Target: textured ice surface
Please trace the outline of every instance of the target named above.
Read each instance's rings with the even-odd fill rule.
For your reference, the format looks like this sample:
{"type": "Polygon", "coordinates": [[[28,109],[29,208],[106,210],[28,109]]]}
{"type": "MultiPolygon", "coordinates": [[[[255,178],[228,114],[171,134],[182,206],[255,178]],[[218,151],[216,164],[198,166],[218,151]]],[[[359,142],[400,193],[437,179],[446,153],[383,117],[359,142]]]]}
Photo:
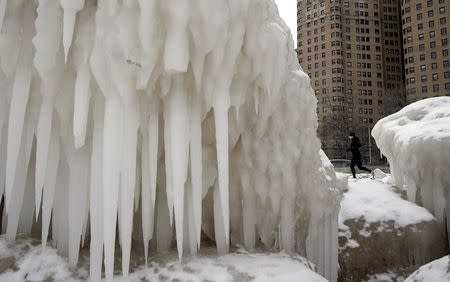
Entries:
{"type": "Polygon", "coordinates": [[[338,196],[335,173],[324,155],[319,155],[320,145],[316,135],[317,122],[316,103],[307,75],[300,70],[289,30],[279,17],[273,0],[150,0],[128,1],[106,0],[13,0],[2,0],[0,7],[0,152],[0,191],[5,195],[6,236],[12,241],[18,232],[29,233],[34,219],[41,220],[43,246],[50,237],[60,253],[67,256],[72,267],[77,266],[80,244],[90,244],[91,259],[90,274],[94,281],[100,278],[103,259],[107,281],[113,276],[116,242],[122,250],[122,273],[127,277],[133,238],[142,239],[145,255],[152,248],[161,251],[167,250],[175,239],[180,259],[186,253],[195,254],[200,247],[202,231],[214,241],[220,254],[227,253],[231,244],[242,244],[250,251],[259,243],[268,248],[300,253],[315,263],[322,274],[334,282],[337,271],[337,230],[338,196]]]}
{"type": "Polygon", "coordinates": [[[373,129],[372,134],[381,151],[387,158],[390,164],[394,184],[398,187],[406,189],[408,200],[419,203],[429,210],[435,217],[444,234],[445,227],[450,231],[450,175],[448,171],[450,164],[450,97],[439,97],[422,100],[407,106],[398,112],[379,121],[373,129]]]}

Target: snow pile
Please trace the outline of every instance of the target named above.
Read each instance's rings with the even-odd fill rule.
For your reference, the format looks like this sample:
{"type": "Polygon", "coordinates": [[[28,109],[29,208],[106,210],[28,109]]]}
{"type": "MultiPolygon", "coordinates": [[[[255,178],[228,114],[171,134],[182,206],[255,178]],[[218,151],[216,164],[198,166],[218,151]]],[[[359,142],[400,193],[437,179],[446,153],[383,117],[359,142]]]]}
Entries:
{"type": "MultiPolygon", "coordinates": [[[[216,282],[235,281],[311,281],[323,282],[328,281],[315,272],[315,266],[299,255],[289,255],[285,253],[249,253],[243,250],[239,250],[229,254],[217,257],[205,254],[201,254],[195,257],[183,259],[183,262],[179,262],[175,253],[171,252],[162,259],[154,256],[148,266],[141,266],[131,271],[126,281],[212,281],[216,282]]],[[[0,263],[6,256],[5,250],[9,256],[14,256],[16,263],[14,269],[10,268],[0,273],[0,281],[86,281],[88,273],[86,269],[87,264],[83,263],[76,271],[70,270],[68,260],[57,255],[56,250],[51,247],[44,249],[35,245],[29,240],[21,240],[13,246],[0,239],[0,263]]],[[[115,276],[113,281],[125,281],[119,276],[115,276]]]]}
{"type": "Polygon", "coordinates": [[[128,275],[132,238],[142,238],[146,258],[151,239],[158,251],[168,250],[175,236],[179,257],[186,253],[195,254],[199,248],[202,231],[215,241],[219,254],[227,253],[230,243],[241,243],[251,251],[259,238],[266,247],[301,253],[318,265],[318,270],[331,280],[337,279],[337,211],[339,207],[334,171],[323,166],[319,153],[320,145],[316,135],[316,102],[307,75],[300,71],[289,30],[279,17],[273,0],[150,0],[128,1],[106,0],[2,0],[0,4],[0,191],[5,198],[6,235],[12,241],[18,232],[30,233],[34,219],[41,221],[43,246],[50,236],[61,254],[68,256],[71,268],[77,265],[80,245],[90,239],[90,275],[93,280],[99,280],[104,250],[105,273],[108,280],[112,279],[116,238],[122,250],[122,273],[128,275]]]}
{"type": "Polygon", "coordinates": [[[404,282],[424,282],[428,281],[439,282],[443,282],[450,281],[450,256],[445,256],[440,259],[436,260],[421,267],[416,271],[409,276],[404,282]]]}
{"type": "MultiPolygon", "coordinates": [[[[401,198],[401,195],[394,191],[394,187],[388,184],[385,184],[377,180],[372,180],[368,178],[358,179],[360,180],[349,179],[349,191],[343,195],[339,217],[339,225],[341,229],[346,229],[345,221],[348,220],[363,218],[367,224],[393,221],[395,228],[400,228],[421,223],[421,222],[434,221],[434,216],[424,208],[420,207],[415,204],[401,198]]],[[[378,232],[383,232],[383,225],[381,225],[378,232]]]]}
{"type": "Polygon", "coordinates": [[[407,106],[398,112],[379,121],[373,129],[372,134],[376,141],[377,145],[390,163],[393,181],[395,185],[401,188],[406,187],[408,200],[421,204],[431,212],[444,230],[446,225],[450,232],[450,175],[448,171],[450,164],[450,97],[439,97],[422,100],[407,106]]]}

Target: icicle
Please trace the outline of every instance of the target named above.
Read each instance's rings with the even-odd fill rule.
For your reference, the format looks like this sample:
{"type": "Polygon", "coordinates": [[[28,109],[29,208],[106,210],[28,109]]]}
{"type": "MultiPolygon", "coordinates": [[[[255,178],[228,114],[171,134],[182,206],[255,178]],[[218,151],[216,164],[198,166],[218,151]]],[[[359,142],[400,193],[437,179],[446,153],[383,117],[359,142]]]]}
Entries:
{"type": "Polygon", "coordinates": [[[164,141],[165,163],[166,191],[167,195],[166,200],[168,205],[170,225],[174,224],[173,223],[173,209],[174,205],[173,200],[172,168],[171,157],[172,152],[171,149],[170,123],[171,117],[171,113],[168,105],[164,105],[164,141]]]}
{"type": "Polygon", "coordinates": [[[14,182],[14,190],[8,195],[10,202],[10,206],[7,210],[8,216],[6,232],[6,238],[10,240],[14,240],[16,236],[19,220],[20,212],[23,204],[24,198],[24,194],[26,183],[31,154],[32,153],[33,137],[34,125],[31,120],[31,117],[28,117],[25,129],[20,142],[20,149],[17,165],[14,182]]]}
{"type": "Polygon", "coordinates": [[[74,138],[75,148],[80,148],[84,145],[85,141],[89,109],[90,99],[91,96],[89,84],[90,84],[90,73],[88,64],[84,63],[80,68],[78,72],[75,86],[74,109],[74,119],[73,132],[74,138]]]}
{"type": "Polygon", "coordinates": [[[90,221],[91,231],[90,254],[90,279],[93,281],[97,281],[101,279],[102,269],[103,241],[103,189],[103,149],[103,118],[104,116],[103,101],[100,97],[97,97],[94,104],[94,123],[92,145],[90,183],[90,221]]]}
{"type": "Polygon", "coordinates": [[[72,268],[75,268],[78,261],[80,242],[83,230],[83,226],[87,211],[86,206],[88,202],[89,172],[90,152],[88,147],[81,150],[69,152],[69,167],[70,171],[69,182],[69,257],[69,263],[72,268]]]}
{"type": "Polygon", "coordinates": [[[49,149],[49,154],[47,162],[47,169],[45,179],[45,188],[43,193],[42,216],[42,235],[41,233],[42,240],[42,244],[45,249],[47,240],[54,198],[57,175],[59,163],[60,146],[59,142],[59,138],[53,130],[51,137],[49,149]]]}
{"type": "Polygon", "coordinates": [[[184,188],[187,177],[187,169],[188,161],[187,161],[189,141],[189,120],[188,99],[183,77],[181,76],[176,76],[173,80],[172,89],[168,99],[170,115],[171,115],[169,128],[170,140],[170,147],[171,151],[170,156],[171,167],[173,172],[172,176],[173,178],[173,197],[175,221],[178,253],[180,260],[183,253],[183,247],[184,193],[184,188]]]}
{"type": "Polygon", "coordinates": [[[125,277],[128,277],[131,246],[131,238],[133,219],[133,210],[136,174],[137,135],[138,127],[138,111],[137,102],[133,101],[124,107],[123,137],[122,154],[122,159],[120,193],[119,227],[122,252],[122,272],[125,277]]]}
{"type": "Polygon", "coordinates": [[[36,158],[35,193],[35,200],[36,214],[38,214],[41,203],[42,192],[45,180],[50,139],[52,129],[53,107],[51,100],[45,98],[41,106],[37,128],[36,135],[36,158]]]}
{"type": "Polygon", "coordinates": [[[197,247],[200,248],[201,228],[202,204],[202,192],[203,188],[202,173],[203,169],[202,162],[202,143],[201,120],[201,110],[199,98],[195,97],[192,104],[190,127],[190,163],[191,173],[192,191],[192,195],[193,221],[190,225],[194,225],[196,232],[197,247]]]}
{"type": "MultiPolygon", "coordinates": [[[[227,93],[223,92],[218,92],[214,104],[215,125],[216,135],[217,158],[218,166],[219,196],[221,209],[222,209],[220,213],[223,217],[220,221],[224,223],[223,230],[227,248],[228,250],[229,238],[229,189],[228,185],[229,181],[228,142],[228,119],[229,97],[227,93]]],[[[216,203],[216,195],[215,197],[215,205],[216,203]]]]}
{"type": "Polygon", "coordinates": [[[114,255],[118,202],[120,179],[120,173],[123,143],[123,107],[118,97],[108,97],[105,101],[105,106],[103,140],[103,198],[104,196],[103,212],[104,230],[103,228],[104,242],[104,252],[105,274],[107,280],[111,281],[113,276],[114,264],[114,255]]]}
{"type": "MultiPolygon", "coordinates": [[[[228,253],[229,249],[228,232],[225,231],[224,213],[225,209],[222,205],[223,202],[221,198],[220,188],[216,182],[213,193],[214,201],[214,222],[215,238],[217,249],[218,254],[221,255],[228,253]]],[[[228,202],[225,204],[228,205],[228,202]]]]}
{"type": "Polygon", "coordinates": [[[187,26],[189,18],[189,13],[188,13],[190,6],[188,0],[176,0],[178,1],[168,0],[169,1],[164,1],[166,16],[167,31],[165,40],[164,55],[164,70],[169,74],[184,73],[187,71],[189,62],[189,40],[187,30],[187,26]],[[180,11],[184,11],[181,14],[180,11]]]}
{"type": "Polygon", "coordinates": [[[243,198],[242,202],[243,214],[243,225],[244,241],[245,247],[249,250],[253,250],[255,246],[256,235],[255,231],[256,225],[256,211],[255,200],[256,194],[253,189],[250,183],[249,177],[247,173],[242,173],[241,177],[242,181],[243,198]]]}
{"type": "Polygon", "coordinates": [[[17,163],[22,136],[22,132],[24,125],[25,111],[27,107],[30,89],[32,75],[30,66],[32,61],[32,50],[31,41],[33,33],[33,13],[34,5],[27,5],[24,9],[23,24],[22,46],[14,79],[11,105],[10,106],[8,127],[7,156],[6,169],[5,192],[5,210],[9,211],[9,195],[13,188],[13,184],[15,177],[15,173],[18,163],[17,163]]]}
{"type": "Polygon", "coordinates": [[[2,30],[3,21],[6,13],[7,5],[8,0],[3,0],[1,1],[0,2],[0,34],[2,30]]]}
{"type": "Polygon", "coordinates": [[[146,263],[147,265],[148,249],[149,240],[152,239],[154,227],[153,228],[156,194],[157,161],[158,153],[158,112],[151,112],[148,125],[148,129],[144,130],[144,135],[142,147],[142,222],[144,246],[144,251],[146,263]]]}
{"type": "Polygon", "coordinates": [[[85,0],[60,0],[61,7],[64,9],[63,28],[63,42],[65,58],[65,62],[67,63],[67,58],[72,41],[75,23],[76,17],[76,13],[82,9],[83,9],[85,0]]]}

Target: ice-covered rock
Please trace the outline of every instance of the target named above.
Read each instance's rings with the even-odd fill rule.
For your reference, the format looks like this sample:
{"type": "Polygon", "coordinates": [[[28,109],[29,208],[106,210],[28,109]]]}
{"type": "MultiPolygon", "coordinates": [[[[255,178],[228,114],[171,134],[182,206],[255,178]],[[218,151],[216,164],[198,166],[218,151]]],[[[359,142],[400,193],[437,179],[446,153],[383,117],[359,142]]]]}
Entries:
{"type": "Polygon", "coordinates": [[[13,241],[18,231],[29,233],[36,218],[41,222],[43,246],[50,237],[60,253],[67,256],[72,267],[77,265],[80,245],[89,243],[91,255],[90,275],[94,281],[100,278],[103,258],[107,281],[113,276],[116,241],[120,244],[123,275],[128,275],[132,238],[141,237],[146,257],[150,247],[159,251],[167,250],[175,239],[180,259],[186,253],[195,254],[200,247],[202,232],[215,241],[219,253],[227,252],[231,244],[241,243],[250,251],[259,243],[268,248],[303,254],[317,265],[319,271],[332,281],[337,279],[337,216],[339,199],[334,171],[319,154],[320,144],[317,136],[316,100],[307,76],[299,67],[289,29],[280,18],[274,0],[150,0],[128,1],[106,0],[16,0],[0,1],[0,192],[5,196],[6,236],[13,241]],[[133,219],[136,212],[141,221],[133,231],[133,219]]]}
{"type": "Polygon", "coordinates": [[[446,256],[431,262],[421,267],[407,278],[404,282],[425,282],[429,281],[438,282],[443,282],[450,281],[450,256],[446,256]]]}
{"type": "Polygon", "coordinates": [[[339,218],[339,241],[340,249],[339,260],[341,269],[340,274],[341,281],[397,281],[384,278],[390,275],[395,278],[405,277],[421,265],[432,260],[442,256],[446,251],[446,239],[439,231],[438,225],[434,217],[425,209],[402,198],[402,195],[398,188],[380,181],[366,178],[355,180],[349,178],[349,190],[343,196],[339,218]]]}
{"type": "Polygon", "coordinates": [[[405,107],[400,111],[380,120],[372,130],[372,134],[378,146],[389,162],[392,174],[392,179],[395,185],[402,189],[406,189],[408,200],[420,204],[430,211],[435,217],[442,230],[442,234],[445,234],[445,227],[450,233],[450,174],[447,170],[450,166],[450,97],[437,97],[419,101],[405,107]]]}

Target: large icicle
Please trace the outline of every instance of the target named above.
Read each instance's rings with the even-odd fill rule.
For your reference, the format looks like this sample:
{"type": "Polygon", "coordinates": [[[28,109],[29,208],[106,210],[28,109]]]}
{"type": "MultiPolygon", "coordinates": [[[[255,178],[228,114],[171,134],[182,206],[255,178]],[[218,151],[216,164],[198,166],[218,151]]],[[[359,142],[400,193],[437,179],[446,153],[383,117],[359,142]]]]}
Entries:
{"type": "Polygon", "coordinates": [[[105,275],[107,280],[112,280],[114,264],[114,254],[115,244],[118,201],[120,182],[120,175],[123,144],[123,107],[118,97],[107,97],[105,103],[104,125],[103,140],[103,195],[104,199],[103,206],[103,220],[104,224],[103,231],[104,237],[105,275]]]}
{"type": "Polygon", "coordinates": [[[65,62],[67,62],[67,58],[72,41],[75,24],[76,17],[76,13],[82,9],[84,5],[85,0],[60,0],[60,4],[64,11],[63,28],[63,42],[65,58],[65,62]]]}
{"type": "Polygon", "coordinates": [[[218,170],[218,190],[219,188],[218,196],[214,195],[214,203],[217,205],[220,201],[220,213],[216,211],[216,206],[214,207],[215,215],[215,220],[223,223],[223,235],[216,234],[216,236],[223,236],[226,243],[222,251],[228,252],[229,242],[229,206],[228,202],[229,198],[229,190],[228,186],[229,182],[229,177],[228,130],[228,121],[229,97],[226,93],[220,92],[216,94],[216,99],[214,102],[214,115],[215,119],[216,141],[217,156],[218,170]],[[216,219],[216,215],[221,215],[222,219],[216,219]]]}
{"type": "Polygon", "coordinates": [[[90,180],[90,220],[91,232],[90,255],[90,277],[93,281],[101,279],[102,269],[103,245],[103,174],[102,166],[103,168],[103,149],[103,116],[104,118],[103,102],[99,96],[94,103],[94,124],[92,142],[91,167],[90,180]]]}
{"type": "Polygon", "coordinates": [[[53,205],[55,189],[58,169],[60,158],[60,147],[59,138],[56,134],[56,130],[53,130],[50,141],[49,151],[49,155],[47,163],[47,169],[45,179],[45,189],[43,193],[42,214],[42,233],[43,247],[46,246],[51,216],[53,205]]]}
{"type": "Polygon", "coordinates": [[[6,198],[5,205],[7,211],[9,208],[10,199],[9,195],[13,189],[13,184],[16,173],[17,163],[24,125],[25,113],[28,101],[32,76],[32,70],[30,66],[33,54],[31,43],[34,30],[33,25],[34,16],[33,5],[27,5],[23,11],[23,32],[19,59],[17,63],[16,73],[14,77],[12,97],[9,113],[7,152],[5,191],[6,198]]]}
{"type": "Polygon", "coordinates": [[[173,199],[175,220],[177,243],[178,253],[180,260],[183,253],[183,247],[184,193],[185,183],[187,178],[189,135],[189,107],[187,94],[183,76],[181,75],[177,75],[173,77],[172,89],[168,97],[170,120],[169,131],[171,147],[170,160],[171,168],[173,172],[172,177],[173,199]]]}
{"type": "Polygon", "coordinates": [[[192,201],[193,217],[194,221],[190,222],[190,226],[193,225],[196,233],[195,238],[197,241],[197,248],[200,248],[201,228],[202,204],[202,196],[203,184],[202,173],[203,169],[202,162],[202,146],[201,111],[200,102],[198,97],[194,97],[192,103],[190,125],[190,150],[191,186],[192,192],[190,201],[192,201]]]}
{"type": "Polygon", "coordinates": [[[136,175],[137,134],[139,124],[138,123],[138,113],[137,101],[129,101],[128,104],[124,108],[123,132],[122,159],[120,193],[119,206],[120,204],[119,215],[119,226],[122,254],[122,271],[124,276],[128,276],[131,247],[131,237],[133,221],[133,217],[134,207],[133,209],[136,175]]]}

